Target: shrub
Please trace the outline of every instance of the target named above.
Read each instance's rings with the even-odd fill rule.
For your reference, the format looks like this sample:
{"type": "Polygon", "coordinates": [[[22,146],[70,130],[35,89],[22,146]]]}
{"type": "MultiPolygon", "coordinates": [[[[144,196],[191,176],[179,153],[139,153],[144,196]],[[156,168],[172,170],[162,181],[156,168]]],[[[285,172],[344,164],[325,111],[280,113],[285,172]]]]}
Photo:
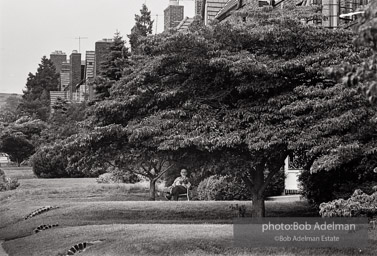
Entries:
{"type": "MultiPolygon", "coordinates": [[[[225,176],[220,176],[214,175],[205,179],[199,183],[197,190],[197,196],[199,200],[251,200],[251,193],[249,188],[239,179],[235,177],[225,176]]],[[[281,171],[268,186],[265,192],[265,196],[281,195],[284,189],[284,173],[285,172],[281,171]]]]}
{"type": "Polygon", "coordinates": [[[100,168],[93,170],[90,172],[83,172],[79,170],[75,169],[68,169],[68,159],[66,155],[65,156],[62,149],[63,145],[57,143],[51,146],[49,145],[40,147],[34,155],[30,158],[30,162],[33,168],[33,171],[36,176],[42,178],[69,178],[92,177],[98,177],[98,175],[104,173],[104,170],[100,168]]]}
{"type": "Polygon", "coordinates": [[[46,178],[66,178],[71,176],[67,171],[67,166],[68,162],[66,158],[61,154],[61,150],[56,147],[44,146],[39,148],[35,154],[31,157],[30,161],[33,167],[33,171],[37,177],[46,178]]]}
{"type": "Polygon", "coordinates": [[[350,198],[346,200],[344,199],[338,199],[325,203],[321,203],[319,207],[320,207],[320,212],[319,212],[322,217],[353,217],[366,216],[372,218],[377,215],[377,191],[370,195],[366,194],[362,190],[358,189],[354,191],[354,192],[350,198]]]}
{"type": "Polygon", "coordinates": [[[97,179],[97,183],[125,183],[132,184],[136,183],[140,181],[140,178],[135,174],[127,172],[125,172],[117,168],[111,167],[109,168],[108,168],[106,173],[100,175],[97,179]]]}
{"type": "Polygon", "coordinates": [[[231,178],[226,176],[218,176],[214,175],[205,179],[199,183],[197,190],[197,195],[199,200],[233,200],[234,197],[238,195],[238,193],[241,189],[240,187],[233,184],[231,184],[231,178]]]}
{"type": "Polygon", "coordinates": [[[109,184],[116,183],[121,183],[122,181],[112,173],[106,173],[102,174],[96,179],[97,183],[104,183],[108,184],[111,183],[109,184]]]}
{"type": "Polygon", "coordinates": [[[0,192],[2,191],[13,190],[17,188],[20,185],[17,179],[7,178],[5,175],[4,171],[0,169],[0,192]]]}
{"type": "Polygon", "coordinates": [[[107,169],[107,172],[111,173],[118,179],[122,182],[124,183],[128,183],[133,184],[138,182],[141,180],[138,175],[128,172],[121,170],[118,168],[111,167],[107,169]]]}

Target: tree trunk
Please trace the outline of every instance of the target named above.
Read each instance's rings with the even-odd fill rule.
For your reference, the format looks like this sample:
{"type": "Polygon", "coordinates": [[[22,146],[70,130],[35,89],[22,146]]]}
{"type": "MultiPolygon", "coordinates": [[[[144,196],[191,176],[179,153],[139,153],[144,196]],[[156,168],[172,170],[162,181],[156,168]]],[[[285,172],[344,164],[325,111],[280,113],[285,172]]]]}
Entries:
{"type": "Polygon", "coordinates": [[[253,183],[252,194],[252,216],[253,218],[258,217],[265,217],[265,207],[264,196],[263,194],[265,186],[264,185],[264,169],[265,165],[264,163],[257,165],[255,172],[253,183]]]}
{"type": "Polygon", "coordinates": [[[156,187],[155,185],[156,181],[155,179],[150,179],[150,192],[149,190],[150,195],[150,199],[151,201],[155,201],[155,197],[156,187]]]}
{"type": "Polygon", "coordinates": [[[253,191],[252,198],[252,216],[253,218],[257,217],[265,217],[265,203],[263,195],[263,193],[254,193],[253,191]]]}

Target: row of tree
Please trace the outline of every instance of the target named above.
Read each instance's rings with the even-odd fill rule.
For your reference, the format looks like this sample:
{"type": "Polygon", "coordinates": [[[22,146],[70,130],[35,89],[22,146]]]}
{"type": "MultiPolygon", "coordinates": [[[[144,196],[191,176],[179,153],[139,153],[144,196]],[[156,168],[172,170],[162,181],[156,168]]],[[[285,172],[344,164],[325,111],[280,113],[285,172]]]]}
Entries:
{"type": "MultiPolygon", "coordinates": [[[[54,106],[50,106],[50,91],[54,91],[58,90],[60,82],[60,74],[57,73],[53,62],[44,56],[35,74],[29,73],[27,78],[26,87],[23,91],[22,99],[12,96],[8,98],[5,106],[0,113],[0,151],[8,154],[11,160],[15,162],[19,165],[26,160],[37,151],[39,156],[41,150],[48,145],[77,133],[79,122],[85,120],[85,104],[68,104],[66,100],[59,99],[54,106]],[[55,110],[53,115],[51,109],[55,110]]],[[[104,62],[100,63],[101,67],[101,73],[95,82],[96,86],[96,97],[98,101],[109,96],[108,90],[114,82],[119,80],[127,63],[130,54],[121,35],[117,32],[114,37],[114,41],[110,48],[110,52],[104,62]]],[[[153,24],[151,20],[150,13],[144,4],[141,10],[141,15],[136,15],[134,28],[129,36],[130,42],[132,48],[137,48],[139,38],[152,33],[151,29],[153,24]]],[[[48,174],[43,171],[51,172],[51,168],[39,168],[38,176],[42,173],[46,176],[54,176],[55,172],[48,174]]],[[[59,176],[63,177],[68,175],[65,170],[56,170],[59,176]]],[[[38,156],[31,159],[40,162],[38,156]]],[[[60,165],[61,169],[65,166],[58,161],[60,165]]]]}

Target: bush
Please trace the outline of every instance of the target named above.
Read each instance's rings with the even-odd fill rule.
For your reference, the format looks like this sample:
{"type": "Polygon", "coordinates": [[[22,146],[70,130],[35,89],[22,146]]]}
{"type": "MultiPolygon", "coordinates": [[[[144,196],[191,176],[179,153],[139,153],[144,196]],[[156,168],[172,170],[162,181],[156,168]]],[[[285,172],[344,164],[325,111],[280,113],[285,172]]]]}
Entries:
{"type": "Polygon", "coordinates": [[[66,158],[61,154],[61,150],[56,147],[44,146],[39,148],[35,154],[31,157],[30,161],[33,167],[33,171],[37,177],[44,178],[66,178],[72,176],[67,173],[67,166],[68,162],[66,158]]]}
{"type": "Polygon", "coordinates": [[[93,170],[89,173],[85,173],[79,170],[75,169],[67,169],[68,161],[67,156],[63,154],[62,145],[60,144],[56,144],[52,146],[44,146],[40,147],[34,155],[30,158],[30,162],[33,168],[33,171],[36,176],[42,178],[69,178],[92,177],[98,177],[98,175],[104,173],[104,169],[99,169],[93,170]]]}
{"type": "Polygon", "coordinates": [[[115,183],[119,183],[123,182],[118,178],[120,177],[116,177],[114,174],[110,173],[106,173],[102,174],[96,179],[97,183],[104,183],[108,184],[111,183],[109,184],[115,183]]]}
{"type": "Polygon", "coordinates": [[[239,182],[235,182],[235,178],[227,176],[220,176],[214,175],[205,179],[199,183],[197,190],[197,196],[199,200],[246,200],[252,197],[248,189],[239,182]]]}
{"type": "MultiPolygon", "coordinates": [[[[239,179],[235,177],[214,175],[205,179],[199,183],[197,190],[197,196],[199,200],[252,200],[251,190],[239,179]]],[[[284,190],[284,172],[282,171],[278,173],[267,187],[265,191],[265,196],[268,197],[268,196],[281,195],[284,190]]]]}
{"type": "Polygon", "coordinates": [[[111,173],[118,179],[122,182],[125,183],[133,184],[138,182],[141,180],[138,175],[128,172],[121,170],[118,168],[111,167],[107,169],[107,172],[111,173]]]}
{"type": "Polygon", "coordinates": [[[325,203],[320,203],[320,212],[319,212],[322,217],[356,217],[365,216],[371,218],[377,216],[377,191],[370,195],[366,194],[362,190],[358,189],[354,191],[354,192],[350,198],[346,200],[344,199],[338,199],[325,203]]]}
{"type": "Polygon", "coordinates": [[[139,182],[141,179],[135,174],[127,172],[122,171],[117,168],[112,167],[108,168],[106,173],[100,175],[97,179],[97,183],[124,183],[133,184],[139,182]]]}
{"type": "Polygon", "coordinates": [[[17,188],[20,185],[17,179],[7,178],[5,175],[4,171],[0,169],[0,192],[2,191],[13,190],[17,188]]]}
{"type": "Polygon", "coordinates": [[[359,188],[369,194],[373,192],[372,187],[377,185],[376,175],[372,176],[366,171],[363,172],[359,170],[349,169],[342,169],[340,170],[336,170],[329,172],[324,172],[326,171],[311,174],[309,171],[303,171],[299,178],[302,188],[302,195],[308,199],[310,203],[319,206],[322,202],[326,202],[342,198],[347,198],[351,197],[355,189],[359,188]]]}

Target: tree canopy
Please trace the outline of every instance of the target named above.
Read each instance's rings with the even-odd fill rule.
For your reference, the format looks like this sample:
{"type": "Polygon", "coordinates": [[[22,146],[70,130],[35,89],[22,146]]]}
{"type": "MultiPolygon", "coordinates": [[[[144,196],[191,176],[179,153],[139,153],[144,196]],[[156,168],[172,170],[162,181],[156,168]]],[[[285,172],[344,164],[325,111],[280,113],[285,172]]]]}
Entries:
{"type": "Polygon", "coordinates": [[[43,56],[36,73],[35,74],[29,73],[26,84],[26,88],[23,92],[23,98],[20,104],[19,108],[22,114],[32,116],[39,119],[46,121],[48,119],[50,111],[49,107],[50,101],[50,91],[58,90],[59,84],[59,77],[60,75],[56,73],[56,69],[52,61],[47,58],[43,56]]]}
{"type": "Polygon", "coordinates": [[[130,44],[131,46],[131,52],[136,53],[138,48],[140,44],[140,42],[139,42],[142,38],[152,34],[153,30],[153,25],[154,21],[151,18],[151,12],[150,12],[145,4],[144,5],[143,3],[141,11],[140,9],[140,15],[135,14],[135,24],[133,28],[131,29],[131,33],[132,34],[128,35],[130,44]]]}
{"type": "MultiPolygon", "coordinates": [[[[128,167],[130,171],[151,173],[154,179],[174,162],[184,161],[195,154],[197,163],[214,171],[239,176],[251,188],[253,196],[253,216],[264,216],[264,190],[275,174],[281,169],[288,154],[296,150],[306,140],[298,138],[304,127],[309,127],[313,118],[310,111],[294,112],[288,111],[292,106],[308,103],[304,100],[306,88],[322,86],[336,90],[337,84],[324,76],[323,68],[341,63],[344,59],[355,63],[359,60],[354,58],[356,50],[351,43],[353,33],[343,30],[330,30],[320,27],[303,24],[297,17],[297,12],[291,16],[276,9],[252,9],[246,22],[232,24],[224,23],[189,33],[164,34],[143,38],[140,42],[140,56],[133,56],[133,65],[125,76],[111,88],[109,99],[95,104],[92,108],[91,125],[94,131],[74,136],[65,141],[65,150],[76,155],[69,160],[71,165],[89,169],[96,164],[106,163],[124,168],[128,167]]],[[[338,114],[342,116],[347,110],[339,108],[338,114]]]]}

